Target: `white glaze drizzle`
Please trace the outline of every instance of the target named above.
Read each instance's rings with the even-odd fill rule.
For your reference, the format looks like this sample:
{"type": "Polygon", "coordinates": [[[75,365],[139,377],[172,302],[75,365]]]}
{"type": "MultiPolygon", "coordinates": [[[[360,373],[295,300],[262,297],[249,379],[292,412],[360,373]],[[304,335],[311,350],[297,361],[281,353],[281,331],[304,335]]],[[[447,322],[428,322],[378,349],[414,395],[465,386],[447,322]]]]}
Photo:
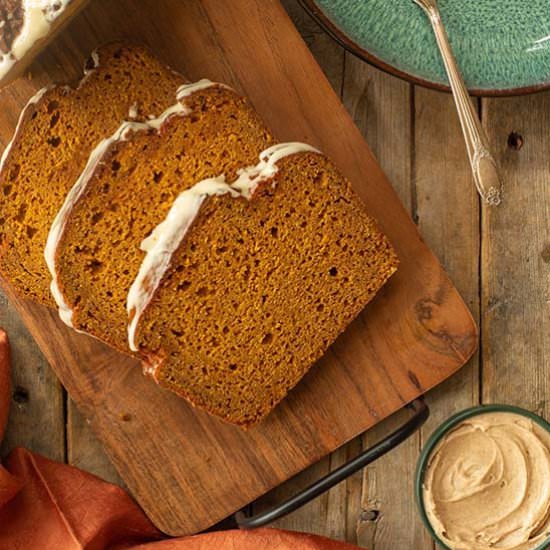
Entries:
{"type": "Polygon", "coordinates": [[[242,197],[250,199],[259,185],[273,178],[278,170],[276,163],[287,156],[302,152],[320,152],[309,145],[296,142],[276,144],[260,153],[258,164],[238,170],[238,177],[231,183],[227,183],[224,175],[202,180],[180,193],[172,205],[166,217],[141,244],[140,248],[146,252],[137,276],[129,291],[127,299],[127,309],[129,317],[128,332],[129,347],[133,351],[138,351],[136,336],[139,321],[157,289],[170,264],[172,256],[179,247],[200,211],[201,206],[208,197],[227,194],[235,198],[242,197]]]}
{"type": "Polygon", "coordinates": [[[137,119],[139,111],[137,103],[135,103],[129,107],[128,118],[131,120],[133,120],[137,119]]]}
{"type": "Polygon", "coordinates": [[[5,148],[2,155],[0,159],[0,173],[4,169],[4,165],[6,162],[14,143],[20,129],[20,127],[26,115],[27,111],[41,100],[45,93],[54,87],[52,84],[41,89],[32,96],[27,103],[20,113],[17,125],[12,138],[5,148]]]}
{"type": "MultiPolygon", "coordinates": [[[[196,82],[184,84],[179,87],[176,93],[176,98],[181,101],[198,91],[201,91],[213,86],[215,83],[208,79],[202,79],[196,82]]],[[[218,83],[216,85],[223,88],[229,89],[229,87],[224,84],[218,83]]]]}
{"type": "Polygon", "coordinates": [[[22,0],[23,14],[23,25],[13,43],[9,52],[0,52],[0,80],[4,77],[17,61],[21,59],[32,47],[36,42],[47,35],[53,22],[63,12],[67,5],[72,0],[22,0]],[[59,9],[52,9],[57,5],[59,9]]]}
{"type": "Polygon", "coordinates": [[[93,70],[97,68],[98,68],[100,63],[98,50],[96,49],[91,52],[90,58],[91,58],[93,63],[93,67],[90,69],[88,70],[93,70]]]}
{"type": "Polygon", "coordinates": [[[84,193],[95,170],[101,162],[106,151],[115,143],[126,140],[132,132],[145,131],[153,129],[158,131],[167,119],[174,115],[183,116],[190,114],[190,110],[182,100],[195,91],[215,85],[212,81],[203,80],[198,83],[182,86],[176,94],[178,102],[167,109],[158,117],[150,119],[145,122],[126,121],[109,137],[102,140],[93,150],[83,171],[67,195],[51,226],[44,251],[44,257],[52,278],[50,286],[51,293],[58,307],[60,317],[64,323],[73,328],[73,310],[67,303],[59,286],[56,264],[56,251],[60,242],[73,207],[84,193]],[[188,92],[194,85],[196,88],[188,92]]]}

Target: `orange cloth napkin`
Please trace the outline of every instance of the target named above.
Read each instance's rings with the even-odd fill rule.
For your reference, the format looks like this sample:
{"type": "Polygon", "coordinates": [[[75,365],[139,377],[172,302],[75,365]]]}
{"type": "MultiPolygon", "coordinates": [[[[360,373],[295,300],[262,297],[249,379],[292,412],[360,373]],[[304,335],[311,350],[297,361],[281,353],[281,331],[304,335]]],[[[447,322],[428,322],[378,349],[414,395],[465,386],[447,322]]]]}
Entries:
{"type": "MultiPolygon", "coordinates": [[[[355,546],[311,535],[271,529],[260,529],[253,531],[223,531],[176,539],[168,539],[154,527],[134,501],[120,488],[71,466],[54,462],[24,449],[15,449],[0,467],[0,550],[108,550],[308,550],[354,550],[355,546]]],[[[9,371],[9,346],[6,334],[0,328],[0,441],[4,432],[10,402],[9,371]]]]}

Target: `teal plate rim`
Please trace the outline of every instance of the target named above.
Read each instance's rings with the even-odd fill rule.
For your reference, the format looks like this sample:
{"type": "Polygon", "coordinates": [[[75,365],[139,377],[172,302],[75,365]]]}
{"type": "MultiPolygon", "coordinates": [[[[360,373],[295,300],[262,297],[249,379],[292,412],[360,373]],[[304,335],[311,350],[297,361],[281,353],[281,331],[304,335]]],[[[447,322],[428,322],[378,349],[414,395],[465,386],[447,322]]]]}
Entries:
{"type": "MultiPolygon", "coordinates": [[[[329,35],[346,50],[372,65],[386,72],[409,82],[433,89],[450,93],[450,87],[428,80],[420,78],[412,74],[403,71],[385,62],[352,40],[344,31],[328,18],[315,0],[298,0],[299,3],[324,30],[329,35]]],[[[469,93],[475,96],[486,97],[500,97],[524,95],[542,91],[550,89],[550,79],[547,82],[524,87],[500,89],[483,89],[469,88],[469,93]]]]}

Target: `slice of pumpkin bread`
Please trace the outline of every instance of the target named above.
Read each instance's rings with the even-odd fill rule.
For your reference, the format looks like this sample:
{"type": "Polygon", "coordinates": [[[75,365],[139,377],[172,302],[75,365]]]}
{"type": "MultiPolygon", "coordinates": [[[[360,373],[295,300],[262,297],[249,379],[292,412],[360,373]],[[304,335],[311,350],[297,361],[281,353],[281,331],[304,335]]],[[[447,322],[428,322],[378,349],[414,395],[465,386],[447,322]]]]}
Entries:
{"type": "Polygon", "coordinates": [[[61,86],[43,90],[31,100],[22,113],[12,142],[5,150],[2,158],[0,176],[0,273],[11,282],[19,293],[48,305],[54,305],[49,289],[51,279],[44,260],[44,248],[50,226],[70,189],[86,164],[90,152],[99,141],[114,131],[130,115],[139,120],[145,120],[151,114],[156,116],[174,102],[175,90],[184,82],[183,78],[166,67],[144,48],[111,44],[96,51],[88,64],[85,77],[76,88],[61,86]]]}
{"type": "Polygon", "coordinates": [[[249,103],[232,89],[206,81],[193,84],[182,86],[178,91],[179,101],[158,118],[144,125],[124,124],[109,138],[100,144],[92,154],[85,169],[73,188],[51,229],[46,253],[54,280],[53,287],[63,320],[79,330],[89,333],[123,351],[128,351],[126,302],[129,289],[138,272],[144,253],[140,248],[141,243],[164,217],[178,194],[199,180],[223,173],[234,179],[239,169],[255,162],[259,153],[273,142],[273,138],[249,103]]]}
{"type": "Polygon", "coordinates": [[[220,172],[217,177],[197,183],[178,197],[166,218],[143,245],[148,252],[131,289],[128,304],[130,318],[129,333],[131,346],[142,354],[148,365],[147,370],[160,385],[180,394],[199,407],[231,423],[248,426],[260,421],[283,399],[396,270],[398,260],[390,244],[365,211],[360,200],[329,159],[300,144],[281,144],[263,152],[257,166],[243,166],[238,178],[220,172]]]}

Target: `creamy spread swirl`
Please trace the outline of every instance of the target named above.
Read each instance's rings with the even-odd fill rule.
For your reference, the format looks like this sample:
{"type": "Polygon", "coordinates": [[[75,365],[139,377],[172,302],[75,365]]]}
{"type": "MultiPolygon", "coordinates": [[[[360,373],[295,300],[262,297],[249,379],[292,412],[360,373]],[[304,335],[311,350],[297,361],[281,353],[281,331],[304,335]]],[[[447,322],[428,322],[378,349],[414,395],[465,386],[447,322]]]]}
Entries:
{"type": "Polygon", "coordinates": [[[431,454],[424,477],[423,496],[424,506],[429,520],[436,533],[445,544],[454,550],[534,550],[550,536],[550,433],[528,417],[513,412],[489,412],[469,418],[447,433],[438,443],[431,454]]]}

